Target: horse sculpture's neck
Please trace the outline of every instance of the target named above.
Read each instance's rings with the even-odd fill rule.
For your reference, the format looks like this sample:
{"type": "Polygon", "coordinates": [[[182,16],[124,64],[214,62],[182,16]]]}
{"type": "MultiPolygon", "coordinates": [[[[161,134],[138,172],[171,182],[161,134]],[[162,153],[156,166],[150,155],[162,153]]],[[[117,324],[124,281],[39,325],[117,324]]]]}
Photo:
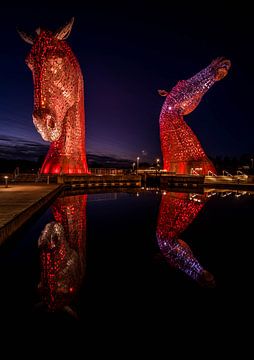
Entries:
{"type": "Polygon", "coordinates": [[[169,94],[166,99],[163,105],[160,116],[160,129],[161,145],[163,156],[164,167],[167,171],[182,174],[189,174],[196,169],[202,174],[207,174],[210,170],[215,174],[215,169],[211,162],[206,155],[198,139],[191,129],[186,123],[178,110],[174,110],[176,99],[169,94]]]}
{"type": "Polygon", "coordinates": [[[77,64],[78,83],[76,89],[77,94],[74,94],[75,100],[74,104],[67,111],[62,124],[62,133],[59,139],[51,143],[49,151],[42,166],[41,173],[47,174],[48,173],[64,173],[62,174],[88,173],[85,151],[85,122],[84,99],[83,77],[79,65],[77,64]]]}
{"type": "Polygon", "coordinates": [[[163,105],[160,117],[160,128],[161,146],[163,155],[164,167],[167,171],[182,174],[186,174],[191,173],[191,169],[202,169],[201,174],[207,174],[209,170],[215,173],[215,169],[211,162],[207,157],[201,145],[196,136],[191,129],[186,123],[181,115],[177,112],[172,111],[171,108],[172,99],[169,95],[165,101],[164,105],[163,105]]]}

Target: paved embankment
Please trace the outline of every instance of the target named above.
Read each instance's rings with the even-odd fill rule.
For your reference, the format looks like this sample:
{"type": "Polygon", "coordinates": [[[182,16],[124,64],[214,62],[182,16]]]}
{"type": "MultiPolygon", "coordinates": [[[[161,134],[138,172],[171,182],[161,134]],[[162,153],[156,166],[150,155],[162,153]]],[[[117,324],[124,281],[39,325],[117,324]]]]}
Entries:
{"type": "Polygon", "coordinates": [[[2,185],[0,187],[0,244],[10,236],[42,208],[42,207],[47,205],[61,190],[61,186],[57,185],[36,185],[34,184],[26,185],[11,184],[7,188],[2,185]]]}

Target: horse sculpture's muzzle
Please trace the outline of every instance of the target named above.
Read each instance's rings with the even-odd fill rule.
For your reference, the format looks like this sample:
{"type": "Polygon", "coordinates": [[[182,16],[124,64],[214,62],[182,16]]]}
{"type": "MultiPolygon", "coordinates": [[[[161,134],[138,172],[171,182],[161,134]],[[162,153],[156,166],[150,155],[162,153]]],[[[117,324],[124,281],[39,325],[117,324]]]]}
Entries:
{"type": "Polygon", "coordinates": [[[58,140],[61,134],[61,129],[58,125],[56,119],[56,118],[52,113],[52,112],[47,109],[41,108],[34,110],[32,117],[33,115],[33,122],[37,130],[45,141],[50,141],[50,142],[58,140]]]}

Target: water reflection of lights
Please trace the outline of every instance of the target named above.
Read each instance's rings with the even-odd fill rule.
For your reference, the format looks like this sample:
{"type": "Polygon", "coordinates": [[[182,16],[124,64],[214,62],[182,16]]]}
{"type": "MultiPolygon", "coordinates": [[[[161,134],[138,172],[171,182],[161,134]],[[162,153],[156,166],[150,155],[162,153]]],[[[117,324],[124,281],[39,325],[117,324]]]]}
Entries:
{"type": "Polygon", "coordinates": [[[232,192],[225,192],[227,193],[222,193],[221,196],[224,197],[228,196],[232,194],[232,192]]]}
{"type": "Polygon", "coordinates": [[[41,308],[51,312],[60,311],[66,312],[73,317],[77,318],[75,299],[80,289],[85,272],[86,216],[87,195],[75,195],[73,196],[59,197],[51,207],[54,220],[47,224],[41,233],[38,242],[38,247],[41,267],[39,284],[38,285],[38,291],[42,302],[40,304],[41,308]]]}
{"type": "Polygon", "coordinates": [[[219,190],[216,192],[206,194],[209,199],[210,197],[216,195],[222,198],[224,198],[230,196],[234,196],[238,198],[238,197],[246,195],[254,195],[254,193],[252,192],[243,191],[235,190],[230,191],[224,190],[219,190]]]}
{"type": "Polygon", "coordinates": [[[164,190],[159,189],[161,188],[155,187],[141,187],[141,190],[149,191],[156,192],[154,193],[159,194],[160,192],[163,193],[166,191],[164,190]]]}
{"type": "MultiPolygon", "coordinates": [[[[237,197],[245,195],[254,195],[254,192],[241,191],[232,189],[233,190],[219,189],[218,190],[212,189],[213,190],[204,189],[204,190],[203,194],[208,198],[210,198],[216,195],[219,197],[224,198],[231,195],[233,196],[238,193],[237,197]]],[[[171,188],[166,190],[158,188],[159,187],[142,187],[141,186],[140,191],[148,191],[153,192],[157,195],[161,194],[162,195],[176,191],[175,189],[171,188]]],[[[192,193],[190,192],[188,196],[189,196],[189,200],[200,202],[199,199],[201,194],[199,193],[192,193]]]]}
{"type": "Polygon", "coordinates": [[[211,194],[213,196],[217,194],[218,193],[214,192],[211,194]]]}
{"type": "Polygon", "coordinates": [[[194,201],[200,203],[201,201],[200,197],[199,199],[200,195],[201,194],[197,194],[193,193],[195,194],[190,194],[189,196],[189,200],[192,201],[194,201]]]}
{"type": "Polygon", "coordinates": [[[191,224],[203,207],[207,200],[205,194],[193,194],[185,193],[167,192],[166,196],[162,196],[157,223],[156,233],[159,247],[162,254],[170,266],[170,267],[181,271],[202,286],[213,287],[215,286],[215,281],[213,275],[206,270],[200,263],[193,253],[189,245],[181,239],[181,235],[186,228],[191,224]],[[191,201],[190,197],[196,201],[191,201]]]}

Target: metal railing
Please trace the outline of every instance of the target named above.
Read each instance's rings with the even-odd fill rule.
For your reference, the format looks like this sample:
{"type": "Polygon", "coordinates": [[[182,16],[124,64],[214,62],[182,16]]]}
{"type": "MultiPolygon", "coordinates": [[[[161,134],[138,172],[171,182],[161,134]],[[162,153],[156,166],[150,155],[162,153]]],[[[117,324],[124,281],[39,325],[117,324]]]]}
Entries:
{"type": "Polygon", "coordinates": [[[208,176],[212,176],[217,177],[217,174],[214,173],[210,170],[208,170],[208,176]]]}

